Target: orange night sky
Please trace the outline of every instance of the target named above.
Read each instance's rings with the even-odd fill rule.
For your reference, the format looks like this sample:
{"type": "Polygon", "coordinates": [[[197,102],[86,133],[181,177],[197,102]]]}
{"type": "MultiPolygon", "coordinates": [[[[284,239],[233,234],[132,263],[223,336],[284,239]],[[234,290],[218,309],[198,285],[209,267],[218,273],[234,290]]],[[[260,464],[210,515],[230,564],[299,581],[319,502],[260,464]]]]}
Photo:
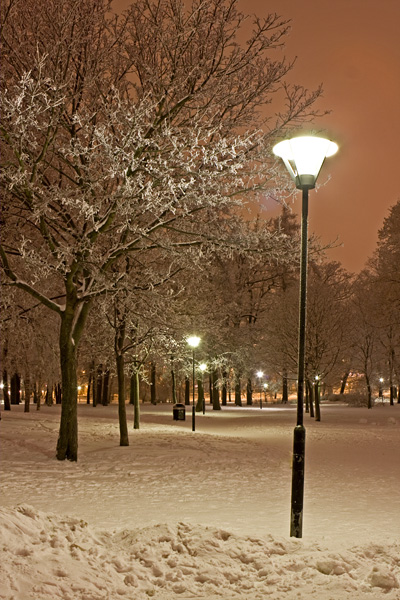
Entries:
{"type": "MultiPolygon", "coordinates": [[[[400,45],[399,36],[400,14],[400,0],[241,0],[243,11],[256,13],[275,12],[292,20],[292,31],[286,43],[286,55],[299,57],[292,73],[292,81],[312,89],[322,82],[325,95],[318,105],[333,112],[317,122],[340,146],[338,154],[326,161],[319,179],[321,183],[330,175],[330,181],[317,192],[310,191],[310,230],[322,238],[324,244],[339,237],[342,246],[329,251],[329,257],[342,263],[345,268],[355,272],[359,271],[376,247],[378,231],[391,206],[400,198],[398,174],[400,151],[400,45]]],[[[300,191],[293,207],[299,215],[301,199],[300,191]]]]}

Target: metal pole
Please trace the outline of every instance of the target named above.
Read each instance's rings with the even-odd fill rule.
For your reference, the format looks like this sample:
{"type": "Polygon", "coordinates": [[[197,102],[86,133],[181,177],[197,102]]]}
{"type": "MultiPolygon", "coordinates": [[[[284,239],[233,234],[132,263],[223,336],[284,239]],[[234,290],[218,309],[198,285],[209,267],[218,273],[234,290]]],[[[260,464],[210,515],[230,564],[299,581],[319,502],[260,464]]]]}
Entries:
{"type": "Polygon", "coordinates": [[[194,433],[195,429],[195,351],[193,347],[193,393],[192,412],[192,430],[194,433]]]}
{"type": "Polygon", "coordinates": [[[298,538],[302,538],[304,486],[305,448],[305,429],[303,425],[303,410],[304,394],[305,372],[305,346],[306,324],[307,278],[308,225],[308,188],[303,188],[302,193],[301,247],[300,274],[299,313],[298,367],[297,417],[297,424],[294,430],[293,453],[292,476],[291,515],[290,531],[290,535],[298,538]]]}

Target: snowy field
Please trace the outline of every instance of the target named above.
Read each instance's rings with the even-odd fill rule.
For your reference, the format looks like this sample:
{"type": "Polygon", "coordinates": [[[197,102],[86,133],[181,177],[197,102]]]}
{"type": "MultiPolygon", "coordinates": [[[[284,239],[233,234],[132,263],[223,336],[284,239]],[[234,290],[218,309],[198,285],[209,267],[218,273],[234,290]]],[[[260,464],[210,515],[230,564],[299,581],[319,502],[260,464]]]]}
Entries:
{"type": "Polygon", "coordinates": [[[141,431],[133,431],[132,409],[129,405],[130,447],[120,448],[116,406],[79,406],[79,463],[59,462],[55,458],[60,406],[46,407],[24,414],[22,404],[2,413],[0,425],[1,458],[0,561],[0,598],[10,600],[188,600],[260,600],[266,598],[273,600],[400,600],[400,406],[378,405],[371,410],[340,405],[322,405],[322,423],[317,423],[305,415],[306,439],[306,476],[303,539],[289,538],[292,436],[296,418],[294,406],[241,408],[233,407],[196,416],[196,432],[192,434],[190,413],[185,422],[173,422],[171,405],[143,406],[141,431]]]}

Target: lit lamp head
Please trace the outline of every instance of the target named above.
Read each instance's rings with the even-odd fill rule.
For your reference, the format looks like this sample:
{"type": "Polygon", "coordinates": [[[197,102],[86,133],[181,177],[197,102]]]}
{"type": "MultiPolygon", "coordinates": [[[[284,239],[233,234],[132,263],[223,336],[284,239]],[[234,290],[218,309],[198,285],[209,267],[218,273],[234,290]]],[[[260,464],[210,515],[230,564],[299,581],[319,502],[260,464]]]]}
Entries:
{"type": "Polygon", "coordinates": [[[257,373],[257,377],[261,379],[263,377],[263,373],[262,371],[258,371],[257,373]]]}
{"type": "Polygon", "coordinates": [[[337,144],[325,138],[312,136],[300,136],[287,140],[281,141],[273,147],[274,154],[282,159],[298,189],[313,189],[325,158],[331,156],[337,152],[338,148],[337,144]]]}
{"type": "Polygon", "coordinates": [[[186,341],[192,348],[197,348],[201,340],[201,338],[197,336],[190,336],[192,337],[188,337],[186,341]]]}
{"type": "Polygon", "coordinates": [[[199,369],[204,373],[205,372],[207,368],[207,364],[205,363],[203,363],[199,365],[199,369]]]}

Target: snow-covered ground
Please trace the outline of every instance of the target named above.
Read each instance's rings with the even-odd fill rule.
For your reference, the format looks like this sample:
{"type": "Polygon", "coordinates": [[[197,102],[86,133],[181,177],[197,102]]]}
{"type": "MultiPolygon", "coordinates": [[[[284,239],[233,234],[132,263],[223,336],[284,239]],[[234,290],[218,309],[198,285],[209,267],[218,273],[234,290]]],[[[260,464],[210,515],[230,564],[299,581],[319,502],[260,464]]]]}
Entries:
{"type": "Polygon", "coordinates": [[[340,405],[323,405],[320,424],[304,415],[307,432],[304,522],[303,539],[289,538],[292,436],[296,418],[294,406],[276,405],[261,409],[230,407],[196,416],[196,433],[191,432],[190,413],[185,422],[172,421],[172,405],[142,406],[142,429],[133,431],[131,409],[129,405],[130,447],[119,447],[117,406],[79,406],[79,463],[59,462],[55,458],[60,406],[46,407],[24,414],[22,404],[2,413],[0,425],[1,461],[0,544],[0,598],[10,600],[139,600],[147,599],[262,600],[357,600],[400,600],[400,406],[377,405],[371,410],[340,405]]]}

